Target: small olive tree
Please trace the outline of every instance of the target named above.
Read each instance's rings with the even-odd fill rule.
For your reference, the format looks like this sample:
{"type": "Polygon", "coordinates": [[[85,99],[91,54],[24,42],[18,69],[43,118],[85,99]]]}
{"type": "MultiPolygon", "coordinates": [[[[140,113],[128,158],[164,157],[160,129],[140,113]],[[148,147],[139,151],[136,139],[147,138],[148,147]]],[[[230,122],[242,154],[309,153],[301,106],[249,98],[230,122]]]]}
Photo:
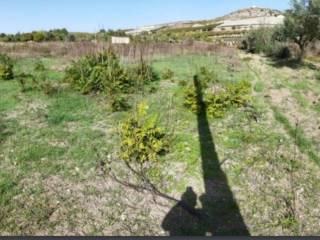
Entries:
{"type": "Polygon", "coordinates": [[[299,46],[300,50],[299,60],[303,60],[307,46],[312,42],[320,38],[320,0],[292,0],[292,9],[288,10],[285,14],[285,19],[284,24],[280,32],[280,36],[284,40],[291,40],[299,46]]]}

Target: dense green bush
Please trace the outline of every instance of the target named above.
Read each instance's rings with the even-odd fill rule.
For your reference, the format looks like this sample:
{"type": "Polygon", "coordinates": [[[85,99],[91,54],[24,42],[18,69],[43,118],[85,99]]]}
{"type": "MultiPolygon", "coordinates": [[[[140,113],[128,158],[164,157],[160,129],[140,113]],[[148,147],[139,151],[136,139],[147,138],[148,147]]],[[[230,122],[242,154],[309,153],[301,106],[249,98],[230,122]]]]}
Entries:
{"type": "Polygon", "coordinates": [[[120,159],[128,163],[132,163],[141,165],[141,166],[147,163],[157,162],[160,156],[168,151],[169,143],[165,130],[157,126],[157,118],[154,116],[148,116],[146,111],[148,107],[144,104],[140,104],[137,112],[135,116],[131,117],[126,121],[120,125],[120,136],[121,140],[120,147],[120,159]]]}
{"type": "Polygon", "coordinates": [[[230,101],[229,97],[230,97],[228,93],[226,92],[217,92],[219,93],[211,94],[207,94],[205,102],[207,110],[209,116],[216,118],[220,118],[224,117],[230,105],[230,101]]]}
{"type": "Polygon", "coordinates": [[[258,28],[260,29],[251,30],[248,35],[246,39],[243,41],[243,45],[242,48],[247,51],[251,53],[263,53],[270,57],[274,57],[278,58],[283,59],[291,57],[291,53],[290,50],[286,44],[277,40],[279,33],[278,34],[279,30],[278,28],[258,28]]]}
{"type": "Polygon", "coordinates": [[[135,91],[144,89],[144,87],[149,85],[159,79],[157,74],[152,67],[142,60],[136,65],[128,67],[121,65],[118,57],[110,50],[102,53],[90,55],[72,63],[72,64],[66,71],[65,80],[71,84],[75,89],[79,90],[84,94],[93,92],[97,93],[101,92],[106,93],[109,97],[118,94],[127,94],[135,91]]]}
{"type": "Polygon", "coordinates": [[[127,66],[121,65],[118,57],[110,50],[102,53],[90,55],[72,63],[65,73],[65,81],[69,82],[73,88],[80,91],[85,94],[90,93],[103,93],[107,95],[109,99],[109,104],[113,111],[122,111],[127,110],[131,107],[128,103],[129,95],[137,91],[144,90],[146,86],[150,85],[150,91],[154,89],[151,83],[152,83],[159,79],[157,74],[152,67],[142,60],[136,65],[127,66]]]}
{"type": "Polygon", "coordinates": [[[251,99],[251,96],[252,86],[250,82],[244,80],[234,83],[229,83],[226,89],[226,93],[229,95],[230,103],[231,107],[232,106],[242,107],[249,103],[251,99]]]}
{"type": "Polygon", "coordinates": [[[113,94],[118,92],[127,90],[130,86],[130,81],[128,81],[128,77],[126,72],[124,68],[120,65],[120,62],[116,55],[111,51],[106,51],[106,52],[97,54],[93,54],[85,57],[77,61],[74,61],[70,67],[66,70],[65,79],[68,82],[76,89],[83,93],[98,92],[104,92],[113,94]]]}
{"type": "MultiPolygon", "coordinates": [[[[252,88],[251,84],[247,81],[239,81],[239,82],[227,84],[226,86],[218,86],[220,87],[213,90],[208,89],[207,86],[203,88],[203,100],[209,116],[216,118],[220,118],[225,116],[229,109],[243,107],[249,104],[251,100],[251,94],[252,88]]],[[[191,110],[191,111],[198,114],[199,108],[199,97],[197,91],[194,86],[190,86],[185,90],[184,101],[184,106],[191,110]]]]}
{"type": "Polygon", "coordinates": [[[14,78],[13,69],[13,62],[7,55],[1,54],[0,55],[0,79],[6,80],[10,80],[14,78]]]}
{"type": "Polygon", "coordinates": [[[244,49],[251,53],[259,53],[263,52],[268,51],[272,48],[273,42],[273,40],[274,30],[269,28],[258,28],[260,29],[251,30],[246,38],[243,43],[244,43],[244,49]]]}
{"type": "Polygon", "coordinates": [[[36,42],[42,42],[46,39],[46,35],[45,32],[37,31],[39,32],[34,32],[32,33],[33,37],[33,40],[36,42]]]}

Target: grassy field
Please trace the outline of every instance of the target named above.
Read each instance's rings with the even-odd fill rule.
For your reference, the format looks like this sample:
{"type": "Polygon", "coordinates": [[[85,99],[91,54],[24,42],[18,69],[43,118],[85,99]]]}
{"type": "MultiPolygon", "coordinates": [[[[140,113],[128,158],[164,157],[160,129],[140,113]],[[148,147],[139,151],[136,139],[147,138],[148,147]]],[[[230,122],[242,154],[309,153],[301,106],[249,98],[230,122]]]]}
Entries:
{"type": "MultiPolygon", "coordinates": [[[[178,219],[175,213],[180,211],[172,202],[144,191],[138,191],[120,184],[99,171],[101,162],[119,151],[119,123],[129,117],[133,111],[113,113],[107,103],[105,96],[83,95],[61,84],[64,74],[63,69],[68,63],[62,58],[40,58],[48,69],[47,75],[51,81],[62,86],[55,95],[49,96],[38,90],[29,90],[22,93],[17,81],[0,81],[0,235],[24,234],[31,235],[124,235],[211,234],[227,235],[236,234],[267,235],[320,235],[320,210],[318,201],[320,197],[320,89],[319,71],[307,64],[299,66],[276,62],[257,55],[250,55],[236,51],[231,55],[192,55],[156,58],[151,64],[160,75],[168,68],[175,72],[173,79],[160,81],[158,89],[153,93],[133,96],[132,105],[145,101],[149,107],[149,113],[158,115],[161,123],[174,136],[170,145],[169,153],[161,159],[162,163],[155,174],[155,179],[163,192],[178,199],[190,192],[192,186],[195,209],[208,215],[205,225],[184,212],[178,219]],[[193,84],[193,75],[203,66],[213,70],[221,82],[236,80],[249,80],[253,87],[252,109],[232,109],[223,119],[214,119],[202,114],[195,114],[183,106],[185,85],[193,84]],[[189,232],[177,232],[173,225],[178,221],[186,225],[189,232]],[[206,163],[212,158],[215,162],[215,167],[208,169],[206,163]]],[[[15,65],[15,72],[32,72],[36,59],[18,58],[15,65]]],[[[119,174],[126,174],[119,168],[119,174]]]]}

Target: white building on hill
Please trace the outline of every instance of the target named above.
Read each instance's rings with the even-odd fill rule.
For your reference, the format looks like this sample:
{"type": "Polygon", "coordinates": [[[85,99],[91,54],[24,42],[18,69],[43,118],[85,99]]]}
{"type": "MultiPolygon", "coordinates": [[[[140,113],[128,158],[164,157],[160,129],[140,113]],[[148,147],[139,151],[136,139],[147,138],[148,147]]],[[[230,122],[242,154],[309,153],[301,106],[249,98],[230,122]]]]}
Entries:
{"type": "Polygon", "coordinates": [[[274,16],[262,17],[251,18],[236,20],[226,20],[224,21],[219,25],[215,28],[215,31],[235,31],[246,30],[255,29],[261,27],[274,27],[274,26],[283,24],[285,16],[284,18],[283,14],[278,16],[274,16]]]}

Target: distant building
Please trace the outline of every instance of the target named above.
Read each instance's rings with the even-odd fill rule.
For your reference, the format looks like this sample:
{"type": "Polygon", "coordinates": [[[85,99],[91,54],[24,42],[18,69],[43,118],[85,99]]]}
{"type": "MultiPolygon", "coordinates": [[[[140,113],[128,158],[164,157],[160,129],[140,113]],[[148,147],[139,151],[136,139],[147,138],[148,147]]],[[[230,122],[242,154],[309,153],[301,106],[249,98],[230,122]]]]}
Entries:
{"type": "Polygon", "coordinates": [[[111,39],[111,43],[114,44],[130,44],[130,38],[128,37],[116,37],[112,36],[111,39]]]}
{"type": "Polygon", "coordinates": [[[126,30],[126,34],[135,36],[143,33],[149,33],[151,32],[159,29],[162,28],[162,25],[155,25],[153,26],[147,26],[134,29],[127,31],[126,30]]]}
{"type": "Polygon", "coordinates": [[[215,31],[240,31],[254,29],[262,27],[274,27],[274,26],[283,24],[285,16],[284,18],[283,14],[278,16],[259,17],[236,20],[226,20],[224,21],[219,25],[215,28],[215,31]]]}

